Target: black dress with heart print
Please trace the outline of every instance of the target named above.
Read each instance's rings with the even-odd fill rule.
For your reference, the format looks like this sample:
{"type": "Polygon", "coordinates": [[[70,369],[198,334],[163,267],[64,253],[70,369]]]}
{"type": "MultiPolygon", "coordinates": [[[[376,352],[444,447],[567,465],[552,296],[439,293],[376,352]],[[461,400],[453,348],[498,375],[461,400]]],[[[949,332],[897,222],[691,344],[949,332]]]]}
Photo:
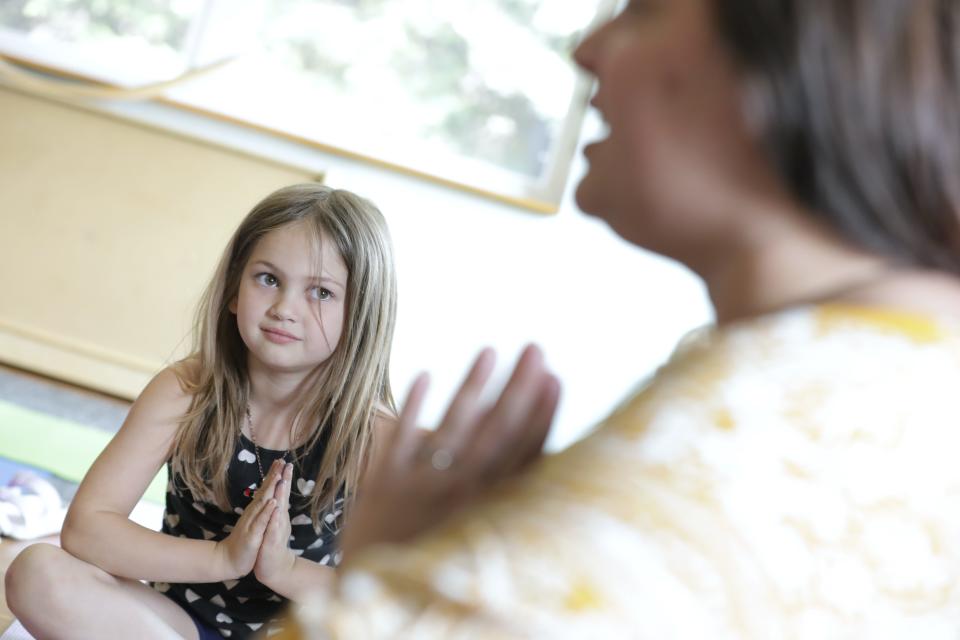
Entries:
{"type": "MultiPolygon", "coordinates": [[[[246,638],[257,632],[271,632],[278,624],[287,600],[258,581],[252,572],[238,580],[210,583],[153,583],[154,587],[225,637],[246,638]]],[[[226,513],[210,503],[196,501],[179,476],[174,476],[169,462],[165,511],[162,532],[174,536],[217,541],[226,537],[239,519],[239,515],[251,501],[253,490],[262,482],[253,443],[241,433],[228,469],[230,512],[226,513]]],[[[343,501],[340,497],[333,507],[322,515],[319,531],[313,527],[309,514],[309,496],[326,446],[322,438],[319,446],[307,453],[298,450],[299,464],[295,463],[290,498],[291,537],[290,546],[295,554],[323,565],[336,566],[340,556],[335,544],[341,523],[343,501]]],[[[287,452],[261,448],[260,457],[264,470],[287,452]]]]}

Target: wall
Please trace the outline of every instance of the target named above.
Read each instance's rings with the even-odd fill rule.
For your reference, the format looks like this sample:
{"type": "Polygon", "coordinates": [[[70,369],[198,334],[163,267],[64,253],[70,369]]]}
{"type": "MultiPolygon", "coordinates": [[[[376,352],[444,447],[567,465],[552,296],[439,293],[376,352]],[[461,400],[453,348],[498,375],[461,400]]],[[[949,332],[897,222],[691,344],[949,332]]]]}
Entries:
{"type": "MultiPolygon", "coordinates": [[[[418,370],[430,370],[434,382],[423,421],[434,422],[476,350],[490,344],[501,354],[497,377],[502,382],[511,361],[526,342],[535,338],[564,382],[564,395],[550,446],[555,449],[575,439],[666,358],[680,335],[711,318],[701,285],[682,268],[624,243],[600,222],[577,213],[568,192],[558,215],[534,214],[424,181],[285,143],[291,162],[277,162],[276,142],[248,136],[246,147],[262,145],[264,157],[254,156],[184,136],[0,89],[0,267],[7,278],[0,302],[0,360],[122,395],[134,395],[152,371],[184,351],[190,311],[232,227],[253,203],[278,185],[308,179],[322,169],[330,185],[351,189],[374,200],[387,216],[395,243],[401,299],[392,368],[394,388],[400,398],[418,370]]],[[[194,120],[194,133],[201,136],[224,125],[194,120]]],[[[571,184],[584,168],[578,159],[571,184]]]]}

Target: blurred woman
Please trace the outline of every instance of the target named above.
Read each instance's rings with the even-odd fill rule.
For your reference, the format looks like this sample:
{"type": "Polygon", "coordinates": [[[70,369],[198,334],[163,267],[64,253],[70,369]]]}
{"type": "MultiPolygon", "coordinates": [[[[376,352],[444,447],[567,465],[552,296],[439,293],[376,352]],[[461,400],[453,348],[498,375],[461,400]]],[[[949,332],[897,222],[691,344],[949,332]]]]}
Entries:
{"type": "MultiPolygon", "coordinates": [[[[417,382],[402,413],[397,442],[349,517],[344,540],[345,568],[334,590],[295,613],[304,637],[779,638],[954,638],[960,621],[960,465],[956,464],[960,345],[960,3],[949,0],[635,0],[580,44],[575,60],[599,82],[592,103],[608,124],[608,137],[585,148],[590,168],[577,189],[577,203],[635,244],[680,261],[704,279],[715,307],[717,326],[688,337],[655,377],[580,443],[530,465],[556,404],[557,385],[535,347],[527,351],[496,403],[487,409],[477,399],[491,367],[491,355],[482,353],[433,436],[418,441],[410,435],[426,386],[417,382]]],[[[590,291],[578,291],[580,303],[590,303],[590,291]]]]}

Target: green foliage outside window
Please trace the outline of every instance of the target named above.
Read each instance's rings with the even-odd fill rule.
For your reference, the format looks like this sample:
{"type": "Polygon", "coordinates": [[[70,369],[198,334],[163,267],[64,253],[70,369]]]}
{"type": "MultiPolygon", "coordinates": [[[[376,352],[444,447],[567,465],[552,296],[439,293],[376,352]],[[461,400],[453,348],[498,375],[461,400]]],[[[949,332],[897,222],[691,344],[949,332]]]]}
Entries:
{"type": "Polygon", "coordinates": [[[194,13],[202,2],[195,0],[178,1],[161,0],[3,0],[0,4],[0,24],[19,31],[30,32],[38,28],[61,40],[70,41],[136,36],[153,45],[178,51],[182,48],[194,13]]]}

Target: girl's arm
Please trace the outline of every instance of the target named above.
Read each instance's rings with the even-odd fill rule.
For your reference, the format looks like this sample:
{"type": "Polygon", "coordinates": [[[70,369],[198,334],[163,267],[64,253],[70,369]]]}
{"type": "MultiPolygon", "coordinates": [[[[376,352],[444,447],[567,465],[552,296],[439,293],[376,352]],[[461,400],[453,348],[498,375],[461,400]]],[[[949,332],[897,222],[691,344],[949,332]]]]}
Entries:
{"type": "Polygon", "coordinates": [[[277,593],[295,602],[300,602],[305,594],[319,590],[324,590],[331,586],[336,576],[335,569],[301,557],[295,557],[290,569],[279,578],[264,584],[277,593]]]}
{"type": "MultiPolygon", "coordinates": [[[[170,367],[157,375],[147,386],[133,405],[122,427],[96,460],[82,482],[68,512],[61,535],[61,544],[69,553],[118,577],[169,582],[211,582],[240,577],[252,569],[239,566],[235,544],[178,538],[147,529],[131,521],[128,516],[150,482],[169,457],[180,420],[190,406],[190,396],[182,388],[174,370],[170,367]]],[[[254,544],[253,559],[274,506],[272,487],[249,505],[236,530],[248,545],[254,544]]]]}

